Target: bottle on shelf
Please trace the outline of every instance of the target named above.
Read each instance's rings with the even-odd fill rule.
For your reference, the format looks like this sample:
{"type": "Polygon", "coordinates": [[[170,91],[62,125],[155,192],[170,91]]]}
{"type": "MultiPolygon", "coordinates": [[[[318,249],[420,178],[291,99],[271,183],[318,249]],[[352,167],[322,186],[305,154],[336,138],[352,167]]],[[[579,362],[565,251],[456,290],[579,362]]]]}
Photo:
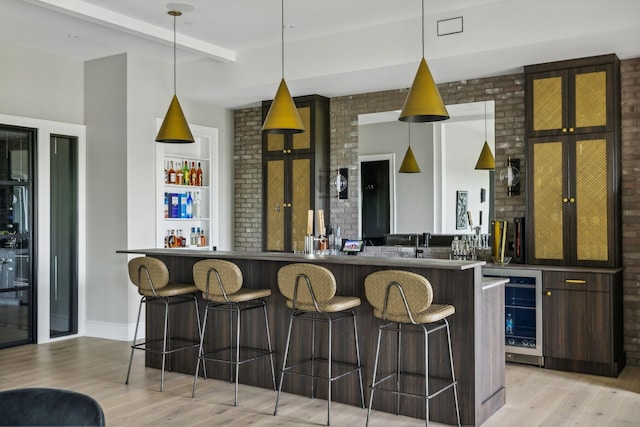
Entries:
{"type": "Polygon", "coordinates": [[[195,199],[193,202],[193,217],[196,218],[201,218],[202,215],[201,208],[200,192],[196,190],[195,195],[195,199]]]}
{"type": "Polygon", "coordinates": [[[201,168],[201,164],[202,163],[198,162],[198,167],[196,171],[196,186],[202,186],[203,184],[203,173],[201,168]]]}
{"type": "Polygon", "coordinates": [[[202,229],[200,233],[199,240],[199,246],[202,247],[206,246],[206,237],[204,233],[204,229],[202,229]]]}
{"type": "Polygon", "coordinates": [[[173,161],[170,161],[170,166],[167,174],[168,176],[168,184],[176,184],[176,172],[174,169],[173,161]]]}
{"type": "Polygon", "coordinates": [[[179,197],[180,203],[179,210],[180,208],[179,214],[179,218],[187,218],[187,208],[186,210],[187,205],[187,201],[186,194],[180,192],[179,197]]]}
{"type": "Polygon", "coordinates": [[[164,163],[164,176],[163,178],[164,184],[168,184],[168,163],[170,162],[166,161],[164,163]]]}
{"type": "Polygon", "coordinates": [[[510,312],[507,314],[506,325],[505,334],[508,335],[513,335],[514,330],[513,323],[513,319],[510,312]]]}
{"type": "Polygon", "coordinates": [[[185,217],[188,218],[193,218],[193,200],[191,195],[191,191],[187,192],[186,203],[186,213],[185,217]]]}
{"type": "Polygon", "coordinates": [[[195,227],[191,227],[190,240],[190,246],[192,247],[196,247],[198,242],[198,237],[196,234],[196,229],[195,227]]]}
{"type": "Polygon", "coordinates": [[[175,184],[178,185],[183,185],[184,181],[184,174],[183,169],[178,166],[180,165],[176,165],[176,173],[175,171],[176,177],[175,184]]]}
{"type": "Polygon", "coordinates": [[[197,172],[195,168],[195,163],[193,160],[191,163],[191,167],[189,173],[190,182],[189,185],[194,186],[198,185],[197,184],[197,172]]]}
{"type": "Polygon", "coordinates": [[[164,218],[169,218],[169,194],[165,192],[164,195],[164,201],[163,206],[164,214],[164,218]]]}
{"type": "Polygon", "coordinates": [[[190,170],[188,166],[188,161],[185,160],[184,162],[183,169],[183,185],[190,185],[190,170]]]}

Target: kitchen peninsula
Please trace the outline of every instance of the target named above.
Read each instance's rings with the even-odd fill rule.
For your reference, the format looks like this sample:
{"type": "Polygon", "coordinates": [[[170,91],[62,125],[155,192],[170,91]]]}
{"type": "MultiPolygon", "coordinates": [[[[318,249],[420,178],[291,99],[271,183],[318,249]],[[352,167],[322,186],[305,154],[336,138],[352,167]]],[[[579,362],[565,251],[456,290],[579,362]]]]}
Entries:
{"type": "MultiPolygon", "coordinates": [[[[504,304],[504,279],[483,279],[481,271],[484,261],[468,261],[370,257],[339,255],[310,255],[283,253],[238,252],[162,249],[137,249],[117,251],[124,254],[154,256],[167,263],[172,281],[192,282],[192,265],[202,259],[212,258],[232,261],[238,265],[244,276],[244,288],[270,288],[273,294],[267,300],[271,331],[277,369],[281,366],[287,331],[289,311],[278,289],[277,270],[289,263],[304,262],[321,265],[332,271],[336,278],[338,295],[360,296],[363,304],[356,309],[365,386],[370,385],[374,361],[378,320],[374,316],[364,294],[364,280],[368,274],[384,269],[402,269],[423,275],[431,282],[434,294],[434,302],[452,304],[457,310],[450,320],[454,361],[458,386],[461,420],[463,425],[480,425],[505,403],[504,304]]],[[[430,375],[446,377],[449,373],[446,351],[446,336],[435,334],[430,340],[430,375]]],[[[452,393],[443,393],[431,401],[431,420],[449,423],[456,422],[452,393]]],[[[260,374],[269,370],[267,359],[259,361],[252,369],[240,369],[240,382],[271,389],[271,377],[260,374]]],[[[339,386],[334,387],[332,400],[355,405],[359,405],[359,395],[356,375],[342,380],[339,386]]],[[[171,329],[180,335],[192,338],[193,310],[185,309],[172,315],[171,329]]],[[[162,310],[150,305],[147,311],[146,326],[147,340],[162,336],[162,310]]],[[[196,353],[182,352],[171,359],[171,370],[191,374],[195,371],[196,353]]],[[[335,336],[334,360],[351,360],[354,355],[346,353],[353,335],[346,331],[335,336]]],[[[242,341],[261,346],[267,337],[253,332],[261,329],[252,325],[253,317],[244,322],[242,341]]],[[[419,341],[403,340],[403,357],[407,360],[422,360],[424,352],[419,341]]],[[[418,418],[424,417],[424,405],[415,400],[401,399],[400,410],[402,414],[418,418]]],[[[309,385],[306,379],[286,378],[282,391],[308,395],[309,385]]],[[[395,398],[391,395],[381,394],[375,402],[374,409],[395,412],[395,398]]],[[[226,380],[230,377],[227,367],[207,370],[209,376],[226,380]]],[[[229,331],[220,327],[216,332],[207,336],[207,340],[227,340],[229,331]]],[[[160,357],[146,352],[146,366],[160,367],[160,357]]],[[[318,397],[326,399],[326,389],[319,382],[318,397]]]]}

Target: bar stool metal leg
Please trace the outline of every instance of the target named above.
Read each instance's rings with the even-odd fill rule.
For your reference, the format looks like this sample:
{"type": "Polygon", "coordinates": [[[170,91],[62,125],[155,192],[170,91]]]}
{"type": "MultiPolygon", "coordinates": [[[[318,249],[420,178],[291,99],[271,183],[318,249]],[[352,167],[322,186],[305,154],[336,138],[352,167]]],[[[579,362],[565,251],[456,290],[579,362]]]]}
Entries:
{"type": "Polygon", "coordinates": [[[138,331],[139,326],[139,322],[141,314],[142,305],[144,300],[144,297],[142,297],[140,302],[139,307],[134,335],[133,342],[131,347],[131,351],[128,369],[125,384],[129,383],[130,374],[131,370],[132,362],[134,354],[138,331]]]}
{"type": "Polygon", "coordinates": [[[456,413],[458,425],[459,427],[461,424],[458,398],[457,389],[457,382],[455,376],[454,364],[453,360],[451,339],[450,334],[450,329],[448,320],[446,318],[444,319],[446,326],[448,345],[449,355],[451,370],[452,379],[453,385],[454,397],[456,409],[456,413]]]}
{"type": "Polygon", "coordinates": [[[278,404],[284,378],[285,370],[287,365],[287,361],[289,350],[293,320],[294,313],[292,311],[290,318],[287,338],[286,342],[285,351],[282,370],[281,369],[281,374],[278,389],[275,406],[274,411],[274,416],[277,415],[278,404]]]}
{"type": "Polygon", "coordinates": [[[268,348],[269,352],[271,371],[272,375],[273,389],[276,390],[275,368],[273,356],[272,345],[270,335],[269,324],[267,312],[266,304],[263,300],[262,306],[263,304],[263,310],[265,322],[265,326],[268,344],[268,348]]]}

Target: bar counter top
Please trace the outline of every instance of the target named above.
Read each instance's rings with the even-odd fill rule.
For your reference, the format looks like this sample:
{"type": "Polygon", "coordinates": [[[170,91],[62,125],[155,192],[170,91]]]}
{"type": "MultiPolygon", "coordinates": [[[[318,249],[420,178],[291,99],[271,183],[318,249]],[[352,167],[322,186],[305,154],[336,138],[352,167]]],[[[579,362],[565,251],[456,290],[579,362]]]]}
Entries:
{"type": "Polygon", "coordinates": [[[167,256],[205,258],[260,260],[267,261],[301,262],[316,263],[338,264],[408,268],[431,268],[461,270],[465,270],[485,265],[486,261],[468,261],[427,258],[380,257],[349,255],[317,255],[274,252],[251,252],[229,251],[217,251],[197,249],[169,249],[158,248],[154,249],[136,249],[118,250],[117,253],[140,254],[152,256],[167,256]]]}
{"type": "MultiPolygon", "coordinates": [[[[269,288],[272,294],[266,300],[277,371],[281,367],[290,311],[278,288],[277,273],[281,267],[294,263],[312,263],[328,268],[335,275],[338,295],[359,297],[362,305],[355,307],[365,388],[371,383],[379,319],[375,318],[364,291],[364,281],[368,275],[379,270],[398,269],[414,272],[427,278],[432,286],[434,303],[454,305],[455,312],[450,319],[452,344],[462,425],[480,425],[506,402],[504,336],[504,278],[482,278],[482,269],[486,262],[425,258],[400,258],[342,255],[312,255],[291,253],[216,251],[197,249],[160,249],[119,249],[120,254],[152,256],[166,262],[171,281],[193,283],[193,265],[201,259],[223,259],[236,263],[243,275],[243,287],[257,289],[269,288]]],[[[445,334],[436,333],[430,340],[430,375],[445,378],[450,375],[445,334]]],[[[430,420],[452,424],[456,422],[452,393],[442,393],[430,401],[430,420]]],[[[241,383],[271,389],[268,361],[264,358],[254,366],[239,371],[241,383]]],[[[333,388],[332,400],[359,406],[360,401],[356,375],[342,378],[333,388]]],[[[402,340],[403,364],[424,365],[424,347],[420,340],[410,337],[402,340]]],[[[146,339],[162,338],[164,310],[151,304],[146,311],[146,339]]],[[[255,348],[264,347],[266,339],[257,318],[243,321],[241,342],[251,342],[255,348]]],[[[353,358],[352,349],[353,332],[341,331],[334,338],[334,358],[348,362],[353,358]]],[[[170,370],[193,375],[197,353],[179,352],[171,360],[170,370]]],[[[171,315],[171,331],[188,332],[195,319],[193,306],[171,315]]],[[[306,377],[286,376],[281,390],[308,396],[309,383],[306,377]]],[[[419,400],[401,397],[400,413],[417,418],[424,418],[424,406],[419,400]]],[[[395,413],[396,399],[392,394],[380,393],[372,409],[395,413]]],[[[229,341],[229,328],[221,326],[205,337],[208,346],[229,341]]],[[[207,368],[208,376],[229,380],[230,370],[218,364],[207,368]]],[[[149,352],[145,357],[147,366],[160,368],[162,359],[149,352]]],[[[302,340],[293,346],[292,352],[307,351],[307,343],[302,340]]],[[[390,346],[384,350],[385,360],[392,361],[396,355],[390,346]]],[[[326,388],[318,382],[317,397],[326,398],[326,388]]],[[[190,340],[198,336],[184,336],[190,340]]]]}

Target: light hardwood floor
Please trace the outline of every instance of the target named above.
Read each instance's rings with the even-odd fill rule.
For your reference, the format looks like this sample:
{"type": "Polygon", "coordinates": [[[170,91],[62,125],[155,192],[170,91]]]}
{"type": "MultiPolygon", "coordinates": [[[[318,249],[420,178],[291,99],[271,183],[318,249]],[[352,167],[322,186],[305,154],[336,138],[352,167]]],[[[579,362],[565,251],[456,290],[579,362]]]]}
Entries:
{"type": "MultiPolygon", "coordinates": [[[[159,392],[160,371],[144,367],[144,354],[136,351],[130,384],[124,385],[130,348],[129,343],[83,337],[46,344],[25,346],[0,350],[0,390],[25,387],[50,387],[70,389],[91,395],[103,406],[108,426],[176,426],[207,425],[244,426],[248,425],[281,426],[322,425],[326,422],[326,401],[288,394],[282,394],[278,416],[272,416],[276,392],[240,385],[238,407],[232,407],[233,384],[215,380],[199,380],[196,398],[191,398],[192,376],[170,372],[166,374],[164,393],[159,392]]],[[[640,367],[628,366],[617,379],[559,372],[524,365],[508,364],[506,368],[507,404],[482,425],[487,427],[518,426],[640,426],[640,367]]],[[[364,425],[367,410],[334,402],[332,406],[332,426],[364,425]]],[[[424,426],[424,421],[373,411],[371,426],[424,426]]]]}

